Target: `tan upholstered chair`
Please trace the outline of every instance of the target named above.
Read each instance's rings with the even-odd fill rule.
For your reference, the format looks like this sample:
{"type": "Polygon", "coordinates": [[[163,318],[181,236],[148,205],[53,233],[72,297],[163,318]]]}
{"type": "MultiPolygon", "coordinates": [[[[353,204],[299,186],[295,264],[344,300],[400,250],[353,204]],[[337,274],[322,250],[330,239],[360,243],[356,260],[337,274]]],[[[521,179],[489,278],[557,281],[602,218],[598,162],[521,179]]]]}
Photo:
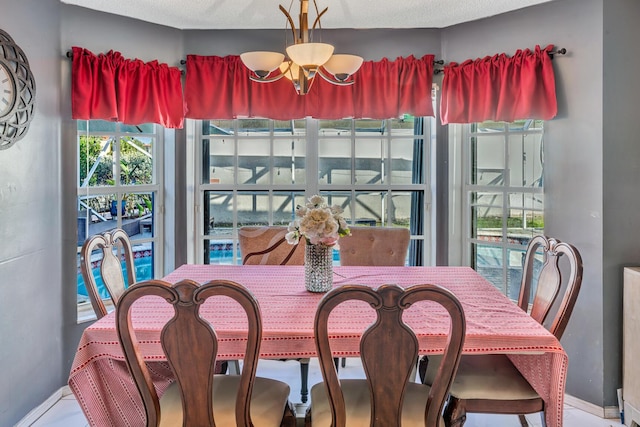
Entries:
{"type": "Polygon", "coordinates": [[[387,427],[396,426],[411,427],[415,426],[444,427],[443,406],[458,365],[465,335],[465,319],[462,306],[451,292],[437,285],[423,284],[404,289],[396,285],[384,285],[376,289],[361,285],[345,285],[332,290],[320,301],[315,318],[315,340],[324,382],[314,385],[311,391],[311,405],[307,411],[305,425],[309,427],[356,426],[387,427]],[[331,311],[341,303],[350,300],[365,301],[377,313],[377,320],[361,336],[360,351],[366,379],[338,379],[330,346],[328,322],[331,311]],[[402,313],[414,303],[427,300],[436,302],[445,308],[451,320],[449,333],[442,362],[431,386],[412,382],[412,374],[418,355],[418,340],[412,329],[402,321],[402,313]],[[393,349],[383,352],[379,349],[393,349]]]}
{"type": "Polygon", "coordinates": [[[160,280],[148,280],[129,287],[122,296],[116,310],[116,326],[126,362],[142,398],[148,426],[195,426],[296,427],[295,413],[288,399],[289,387],[286,383],[270,379],[255,377],[262,334],[261,317],[258,302],[248,290],[233,281],[215,280],[201,286],[191,280],[184,280],[174,285],[160,280]],[[148,295],[163,297],[173,308],[176,316],[167,319],[160,336],[163,351],[176,380],[159,398],[141,354],[130,314],[132,304],[138,299],[148,295]],[[217,337],[212,325],[202,319],[199,314],[199,307],[211,296],[226,296],[238,302],[247,315],[248,333],[243,368],[240,375],[215,375],[214,371],[218,344],[217,337]]]}
{"type": "Polygon", "coordinates": [[[242,263],[245,265],[303,265],[304,261],[305,243],[303,238],[298,245],[291,245],[286,242],[285,237],[288,229],[284,226],[269,226],[267,227],[241,227],[239,230],[239,241],[242,257],[242,263]]]}
{"type": "Polygon", "coordinates": [[[102,252],[102,259],[100,267],[100,275],[115,307],[125,290],[124,272],[121,265],[120,254],[124,257],[127,275],[127,284],[130,285],[136,282],[136,277],[133,252],[129,237],[123,229],[114,229],[103,233],[94,235],[84,242],[80,255],[80,263],[82,276],[91,302],[98,319],[106,315],[107,310],[99,292],[97,282],[92,270],[91,257],[92,252],[98,250],[102,252]]]}
{"type": "Polygon", "coordinates": [[[340,239],[339,243],[340,247],[340,264],[344,266],[404,266],[408,249],[410,237],[409,229],[397,227],[351,227],[351,236],[346,236],[340,239]]]}
{"type": "MultiPolygon", "coordinates": [[[[541,398],[505,355],[463,355],[459,369],[450,391],[450,398],[445,416],[450,419],[453,425],[462,426],[468,412],[508,414],[518,414],[522,425],[528,425],[523,414],[541,412],[543,425],[545,425],[545,404],[541,398]]],[[[577,249],[570,244],[542,236],[536,236],[530,242],[527,248],[518,305],[541,324],[546,326],[559,340],[567,325],[581,286],[583,266],[581,257],[577,249]],[[531,290],[535,255],[539,248],[544,255],[544,263],[540,271],[532,305],[529,311],[529,297],[531,290]],[[562,255],[568,262],[569,275],[564,281],[559,262],[562,255]],[[551,310],[561,295],[561,300],[555,310],[551,310]]],[[[430,356],[426,372],[425,382],[429,384],[439,363],[437,359],[430,356]]]]}

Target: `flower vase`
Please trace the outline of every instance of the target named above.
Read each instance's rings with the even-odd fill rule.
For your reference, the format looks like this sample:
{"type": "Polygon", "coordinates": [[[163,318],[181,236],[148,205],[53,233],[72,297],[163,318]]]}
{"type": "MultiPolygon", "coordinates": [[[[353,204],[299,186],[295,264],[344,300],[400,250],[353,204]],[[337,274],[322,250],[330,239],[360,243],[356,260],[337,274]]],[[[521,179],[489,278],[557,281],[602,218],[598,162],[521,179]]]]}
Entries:
{"type": "Polygon", "coordinates": [[[318,245],[307,243],[305,246],[305,285],[307,290],[311,292],[327,292],[333,288],[332,254],[333,248],[329,246],[319,244],[318,245]]]}

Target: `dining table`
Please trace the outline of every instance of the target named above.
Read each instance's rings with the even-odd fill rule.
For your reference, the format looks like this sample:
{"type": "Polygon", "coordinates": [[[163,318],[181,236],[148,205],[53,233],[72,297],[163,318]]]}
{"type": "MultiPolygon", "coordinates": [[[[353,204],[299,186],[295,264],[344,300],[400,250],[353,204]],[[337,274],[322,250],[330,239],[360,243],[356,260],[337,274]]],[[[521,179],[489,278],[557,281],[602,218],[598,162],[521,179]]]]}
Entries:
{"type": "MultiPolygon", "coordinates": [[[[506,354],[545,402],[547,426],[562,427],[564,395],[568,363],[568,356],[555,336],[533,319],[471,267],[386,267],[334,266],[333,286],[360,284],[375,287],[385,284],[396,284],[402,287],[427,283],[439,285],[451,291],[461,302],[466,317],[466,331],[463,354],[506,354]]],[[[188,278],[202,284],[215,279],[233,280],[247,287],[257,299],[260,307],[263,330],[259,357],[265,359],[288,359],[317,357],[314,336],[314,319],[317,306],[324,294],[306,291],[304,266],[238,265],[213,265],[185,264],[162,278],[171,284],[188,278]]],[[[142,402],[126,364],[117,336],[113,311],[86,328],[81,337],[70,372],[68,383],[91,426],[143,426],[145,418],[142,402]]],[[[174,380],[160,345],[160,332],[164,324],[172,315],[172,308],[158,297],[145,297],[133,305],[132,319],[141,350],[160,396],[174,380]]],[[[200,315],[214,325],[219,341],[218,360],[243,359],[247,323],[238,304],[218,296],[202,305],[200,315]]],[[[349,302],[335,311],[330,320],[330,340],[334,357],[359,357],[359,340],[363,332],[374,319],[372,310],[361,302],[349,302]]],[[[418,303],[406,310],[403,319],[417,333],[420,355],[444,353],[449,330],[449,319],[445,310],[432,303],[418,303]]]]}

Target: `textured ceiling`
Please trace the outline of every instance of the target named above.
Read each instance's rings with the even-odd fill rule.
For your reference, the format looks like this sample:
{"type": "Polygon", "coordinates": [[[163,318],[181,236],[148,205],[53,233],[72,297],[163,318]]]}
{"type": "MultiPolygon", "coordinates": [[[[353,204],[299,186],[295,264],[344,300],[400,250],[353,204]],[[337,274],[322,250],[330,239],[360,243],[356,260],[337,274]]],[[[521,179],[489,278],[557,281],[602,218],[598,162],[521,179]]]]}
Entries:
{"type": "MultiPolygon", "coordinates": [[[[124,16],[180,29],[278,29],[285,28],[286,20],[279,8],[279,3],[289,10],[296,23],[299,12],[298,0],[250,0],[246,1],[232,0],[60,0],[64,3],[124,16]]],[[[479,19],[553,0],[318,0],[318,9],[329,8],[321,22],[323,28],[442,28],[461,23],[479,19]]],[[[310,11],[310,17],[315,19],[315,12],[310,11]]]]}

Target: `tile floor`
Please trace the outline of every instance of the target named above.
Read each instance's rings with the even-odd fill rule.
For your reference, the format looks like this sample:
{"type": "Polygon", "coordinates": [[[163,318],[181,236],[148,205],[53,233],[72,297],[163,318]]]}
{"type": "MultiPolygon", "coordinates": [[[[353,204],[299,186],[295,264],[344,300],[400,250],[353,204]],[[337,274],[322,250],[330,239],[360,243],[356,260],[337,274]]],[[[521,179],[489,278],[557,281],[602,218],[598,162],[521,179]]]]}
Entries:
{"type": "MultiPolygon", "coordinates": [[[[73,394],[62,398],[49,410],[30,426],[34,427],[84,427],[89,426],[73,394]]],[[[258,375],[268,377],[277,378],[288,383],[291,388],[291,402],[300,402],[299,390],[300,386],[298,362],[293,360],[287,361],[273,361],[261,360],[258,371],[258,375]]],[[[603,419],[569,406],[565,406],[564,415],[564,427],[622,427],[618,420],[603,419]]],[[[517,416],[503,415],[469,414],[464,427],[521,427],[517,416]]],[[[363,374],[358,359],[348,359],[346,367],[339,370],[342,378],[359,377],[363,374]]],[[[322,380],[316,360],[312,359],[309,376],[309,383],[314,384],[322,380]]],[[[527,415],[530,427],[541,427],[541,422],[539,414],[527,415]]],[[[304,417],[304,405],[297,403],[298,417],[304,417]]],[[[302,418],[299,418],[299,426],[303,425],[302,418]]]]}

